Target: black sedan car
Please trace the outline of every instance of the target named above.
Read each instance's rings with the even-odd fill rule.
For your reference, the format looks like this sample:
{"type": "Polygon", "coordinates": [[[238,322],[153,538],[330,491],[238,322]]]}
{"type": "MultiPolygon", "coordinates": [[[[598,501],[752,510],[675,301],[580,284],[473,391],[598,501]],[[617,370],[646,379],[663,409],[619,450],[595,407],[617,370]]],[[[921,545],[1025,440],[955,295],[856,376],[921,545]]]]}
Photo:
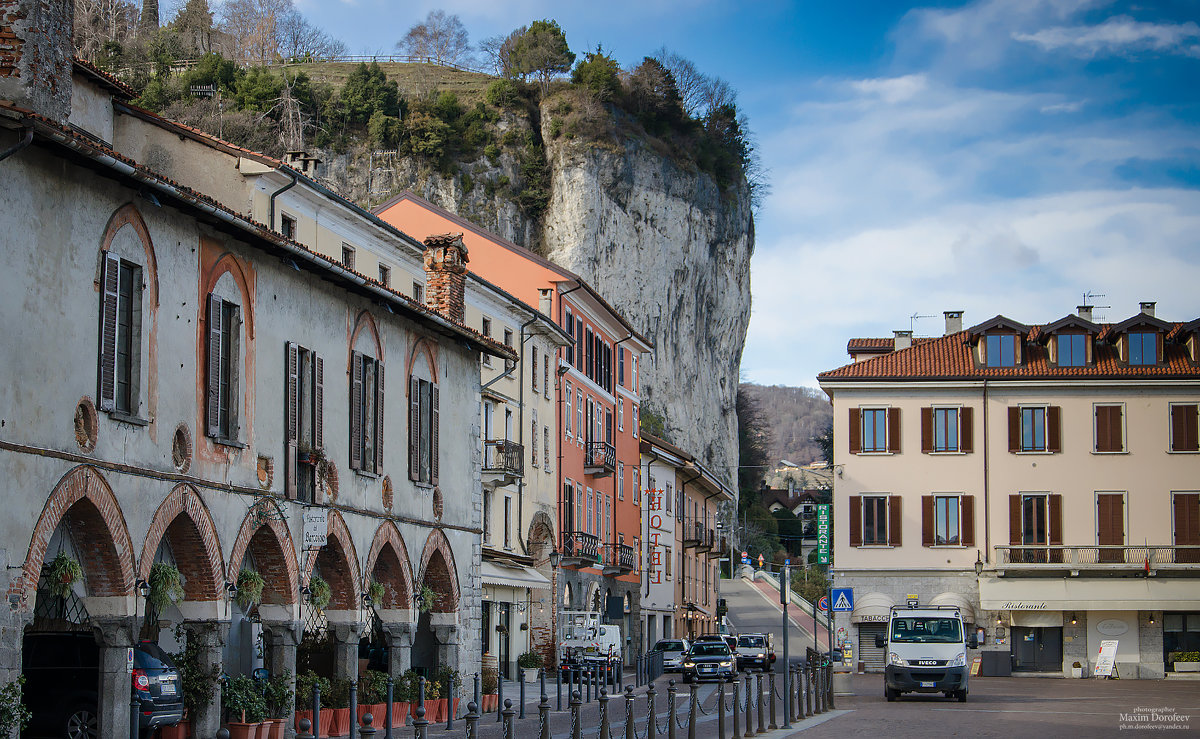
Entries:
{"type": "Polygon", "coordinates": [[[724,679],[732,682],[736,676],[736,658],[724,642],[706,642],[692,645],[683,658],[681,672],[684,683],[689,683],[694,680],[715,679],[724,679]]]}

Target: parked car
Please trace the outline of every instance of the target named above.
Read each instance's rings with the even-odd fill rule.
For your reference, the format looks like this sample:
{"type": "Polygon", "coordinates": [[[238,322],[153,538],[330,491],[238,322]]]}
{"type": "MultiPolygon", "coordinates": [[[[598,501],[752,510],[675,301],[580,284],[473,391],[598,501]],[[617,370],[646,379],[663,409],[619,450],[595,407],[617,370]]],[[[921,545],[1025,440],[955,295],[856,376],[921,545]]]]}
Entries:
{"type": "Polygon", "coordinates": [[[736,676],[736,658],[724,642],[709,641],[692,645],[684,657],[681,671],[683,682],[689,683],[695,680],[712,679],[733,681],[736,676]]]}
{"type": "MultiPolygon", "coordinates": [[[[91,632],[46,632],[25,634],[23,650],[24,698],[33,715],[25,735],[60,737],[64,739],[95,739],[98,735],[99,648],[91,632]]],[[[156,643],[143,642],[135,646],[132,684],[141,702],[139,714],[142,733],[147,735],[159,727],[177,724],[183,717],[183,703],[178,672],[170,658],[156,643]]]]}
{"type": "Polygon", "coordinates": [[[769,671],[772,660],[769,650],[769,640],[766,634],[759,633],[755,634],[742,634],[737,637],[736,648],[737,665],[740,670],[748,667],[757,667],[765,671],[769,671]]]}
{"type": "Polygon", "coordinates": [[[689,642],[685,639],[661,639],[654,645],[653,650],[663,652],[663,671],[677,672],[681,670],[683,657],[690,647],[689,642]]]}

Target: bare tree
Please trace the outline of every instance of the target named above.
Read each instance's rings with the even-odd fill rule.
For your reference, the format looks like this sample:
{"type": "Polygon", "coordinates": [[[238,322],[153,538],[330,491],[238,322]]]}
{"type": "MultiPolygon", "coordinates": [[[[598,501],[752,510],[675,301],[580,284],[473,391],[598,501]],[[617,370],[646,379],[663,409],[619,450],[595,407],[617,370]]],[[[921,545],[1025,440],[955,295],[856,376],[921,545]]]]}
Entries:
{"type": "Polygon", "coordinates": [[[497,35],[483,40],[479,45],[479,50],[484,58],[484,63],[492,68],[497,75],[506,78],[511,78],[515,76],[515,72],[512,60],[512,54],[518,42],[529,29],[525,26],[516,29],[507,35],[497,35]]]}
{"type": "Polygon", "coordinates": [[[709,78],[698,70],[693,62],[676,53],[669,50],[664,46],[654,53],[653,57],[664,67],[671,72],[684,110],[689,116],[696,117],[704,101],[704,86],[709,83],[709,78]]]}
{"type": "Polygon", "coordinates": [[[138,18],[137,6],[127,0],[76,0],[74,12],[74,44],[79,56],[85,60],[96,61],[107,43],[116,43],[123,44],[132,38],[138,18]]]}
{"type": "Polygon", "coordinates": [[[280,23],[287,13],[294,11],[292,0],[225,0],[220,9],[220,27],[228,36],[231,54],[236,58],[244,61],[265,62],[272,60],[280,55],[280,23]]]}
{"type": "Polygon", "coordinates": [[[412,56],[429,57],[440,63],[456,63],[470,53],[470,47],[468,33],[457,15],[449,15],[439,9],[429,12],[425,20],[411,27],[405,36],[396,45],[397,49],[412,56]]]}
{"type": "Polygon", "coordinates": [[[346,55],[346,47],[344,43],[330,36],[325,32],[309,23],[297,10],[293,9],[284,14],[278,23],[279,49],[282,56],[287,59],[304,58],[327,58],[346,55]]]}
{"type": "Polygon", "coordinates": [[[736,105],[737,92],[727,81],[716,77],[707,77],[701,89],[700,102],[704,109],[706,118],[715,111],[727,105],[736,105]]]}
{"type": "Polygon", "coordinates": [[[178,8],[171,23],[172,28],[183,37],[186,44],[193,50],[201,54],[212,52],[214,30],[212,13],[207,0],[186,0],[185,4],[178,8]]]}

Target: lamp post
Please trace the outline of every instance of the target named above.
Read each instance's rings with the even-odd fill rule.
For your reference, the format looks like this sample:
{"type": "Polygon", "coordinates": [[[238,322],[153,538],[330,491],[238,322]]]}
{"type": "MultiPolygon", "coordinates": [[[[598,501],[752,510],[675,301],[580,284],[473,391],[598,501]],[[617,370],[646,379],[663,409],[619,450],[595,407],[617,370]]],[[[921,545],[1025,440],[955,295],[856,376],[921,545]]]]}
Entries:
{"type": "MultiPolygon", "coordinates": [[[[562,555],[556,548],[552,548],[548,556],[549,562],[552,568],[552,585],[553,589],[552,616],[552,643],[557,644],[558,635],[557,622],[557,617],[559,606],[558,570],[562,559],[562,555]]],[[[559,661],[559,651],[556,647],[554,650],[554,663],[556,670],[561,668],[559,661]]]]}

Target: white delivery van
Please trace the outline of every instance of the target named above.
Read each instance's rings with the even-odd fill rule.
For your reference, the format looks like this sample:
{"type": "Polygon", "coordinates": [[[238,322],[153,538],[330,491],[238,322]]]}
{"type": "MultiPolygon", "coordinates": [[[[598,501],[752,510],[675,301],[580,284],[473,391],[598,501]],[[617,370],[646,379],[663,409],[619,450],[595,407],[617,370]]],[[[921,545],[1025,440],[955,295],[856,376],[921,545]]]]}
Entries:
{"type": "Polygon", "coordinates": [[[958,608],[954,606],[916,606],[892,606],[887,633],[876,635],[876,648],[886,647],[885,696],[889,702],[908,692],[942,693],[947,697],[954,697],[965,703],[968,692],[968,677],[967,648],[977,648],[975,634],[967,634],[958,608]]]}
{"type": "Polygon", "coordinates": [[[617,684],[622,668],[621,647],[621,631],[619,626],[600,623],[600,614],[596,612],[561,611],[559,633],[560,665],[566,679],[570,670],[593,670],[600,678],[613,685],[617,684]]]}

